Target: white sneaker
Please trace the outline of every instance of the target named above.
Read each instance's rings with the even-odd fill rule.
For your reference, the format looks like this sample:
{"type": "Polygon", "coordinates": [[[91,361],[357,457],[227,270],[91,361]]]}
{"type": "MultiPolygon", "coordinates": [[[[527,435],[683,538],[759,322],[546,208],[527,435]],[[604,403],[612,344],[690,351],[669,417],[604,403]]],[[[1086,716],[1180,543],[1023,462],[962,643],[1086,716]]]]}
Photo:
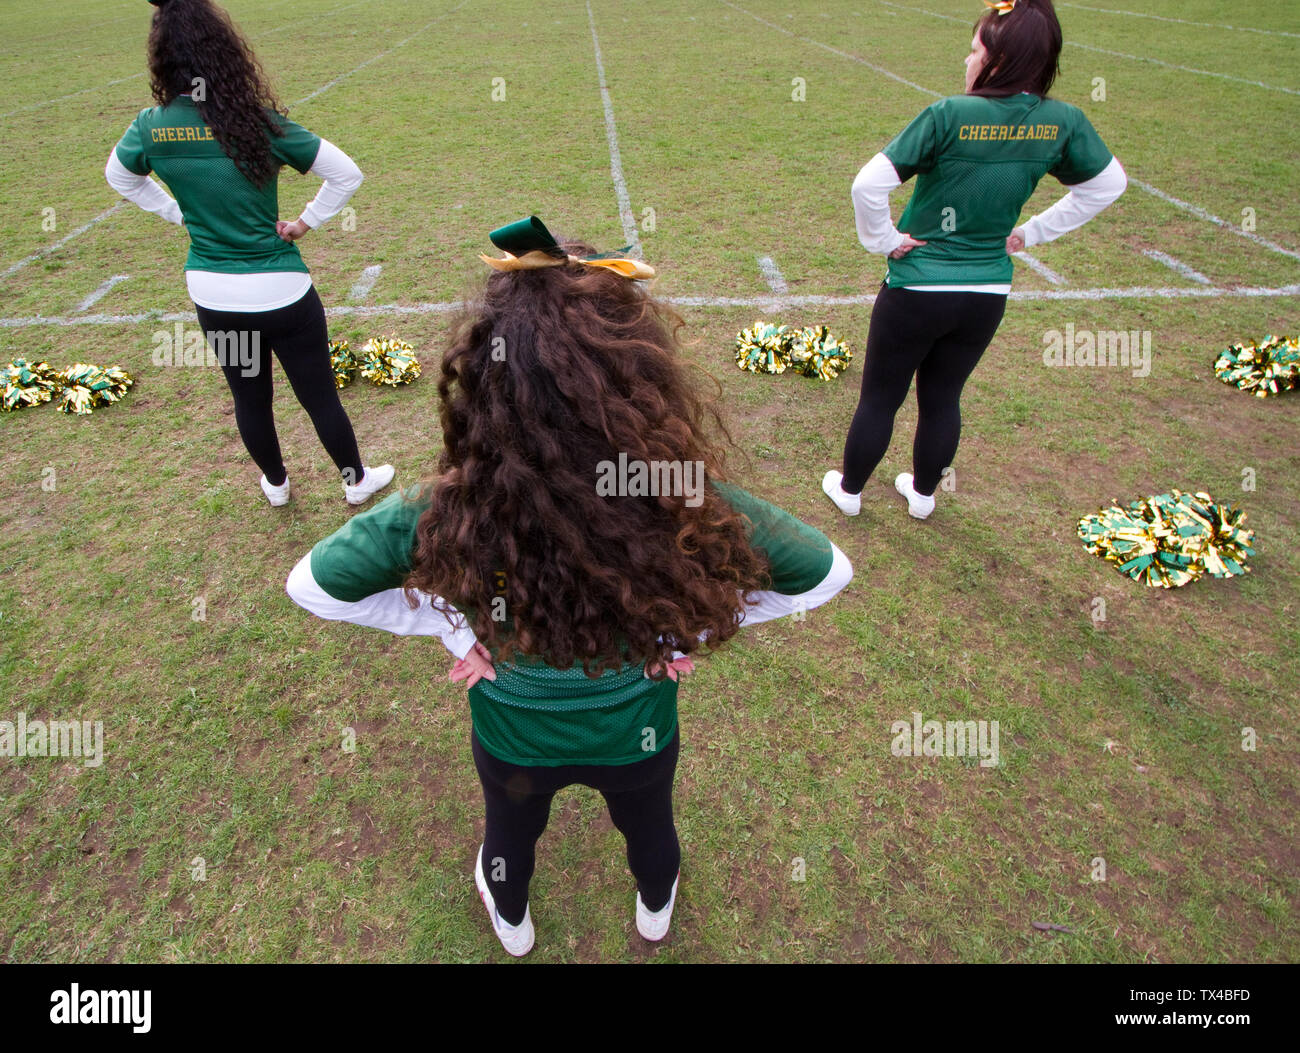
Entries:
{"type": "Polygon", "coordinates": [[[395,476],[395,469],[390,465],[384,465],[374,468],[363,466],[363,478],[355,485],[344,484],[345,499],[351,504],[360,505],[390,484],[395,476]]]}
{"type": "Polygon", "coordinates": [[[913,475],[909,473],[902,473],[895,479],[895,489],[908,500],[909,515],[918,519],[926,519],[933,511],[935,507],[935,500],[933,496],[925,496],[917,493],[913,487],[913,475]]]}
{"type": "Polygon", "coordinates": [[[656,942],[662,940],[667,933],[673,912],[680,874],[674,882],[668,903],[660,910],[651,913],[645,906],[638,891],[636,903],[636,927],[641,936],[649,941],[656,942]]]}
{"type": "Polygon", "coordinates": [[[530,911],[527,905],[525,917],[519,925],[513,926],[503,920],[497,912],[482,869],[482,846],[480,846],[475,869],[475,882],[496,934],[507,952],[516,957],[522,957],[530,951],[534,944],[534,927],[531,921],[530,911]]]}
{"type": "Polygon", "coordinates": [[[823,490],[836,506],[847,516],[857,516],[860,512],[861,494],[852,495],[845,492],[842,488],[842,472],[831,470],[826,473],[822,482],[823,490]]]}
{"type": "Polygon", "coordinates": [[[287,474],[283,484],[279,486],[272,486],[268,481],[265,475],[262,475],[260,481],[261,488],[270,504],[276,507],[280,507],[288,504],[290,493],[290,486],[287,474]]]}

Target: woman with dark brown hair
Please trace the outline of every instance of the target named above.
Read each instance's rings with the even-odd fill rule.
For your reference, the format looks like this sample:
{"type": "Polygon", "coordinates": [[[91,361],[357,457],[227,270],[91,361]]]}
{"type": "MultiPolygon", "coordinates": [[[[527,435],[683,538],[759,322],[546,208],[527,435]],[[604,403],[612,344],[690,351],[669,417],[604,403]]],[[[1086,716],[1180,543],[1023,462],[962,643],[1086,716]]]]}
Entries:
{"type": "Polygon", "coordinates": [[[1078,107],[1047,97],[1057,74],[1063,36],[1051,0],[999,0],[977,20],[966,65],[966,93],[933,103],[861,170],[851,187],[859,238],[865,249],[889,256],[888,272],[872,311],[859,403],[845,442],[842,469],[825,473],[822,488],[845,515],[859,515],[862,489],[889,447],[895,418],[915,375],[918,409],[912,472],[898,474],[894,488],[906,499],[911,517],[926,519],[935,507],[934,492],[957,450],[961,427],[960,394],[1001,323],[1014,273],[1010,255],[1078,228],[1116,200],[1127,186],[1124,171],[1078,107]],[[1017,227],[1022,208],[1047,173],[1069,187],[1069,193],[1055,205],[1017,227]],[[890,218],[888,194],[916,174],[917,186],[896,230],[890,218]]]}
{"type": "Polygon", "coordinates": [[[289,483],[272,415],[272,384],[268,351],[273,351],[341,476],[347,502],[360,505],[391,482],[395,471],[388,465],[367,469],[333,379],[324,309],[295,241],[341,211],[362,181],[362,173],[344,152],[285,117],[252,51],[224,11],[209,0],[149,0],[155,7],[147,46],[152,92],[157,105],[141,111],[111,154],[104,174],[112,187],[139,206],[187,229],[191,244],[185,267],[188,293],[234,398],[236,423],[249,454],[263,472],[259,485],[270,504],[281,507],[289,501],[289,483]],[[325,180],[317,195],[295,221],[278,220],[277,174],[285,164],[325,180]],[[148,176],[155,172],[176,194],[175,201],[148,176]]]}
{"type": "Polygon", "coordinates": [[[745,625],[816,607],[845,587],[852,573],[848,559],[820,532],[724,480],[725,428],[715,408],[696,391],[674,340],[681,320],[645,293],[636,280],[654,275],[641,261],[600,257],[578,241],[558,244],[536,217],[493,231],[492,241],[505,252],[444,356],[439,387],[444,446],[435,478],[405,494],[393,495],[316,546],[292,571],[287,588],[295,601],[318,615],[406,634],[439,635],[458,660],[451,676],[468,680],[474,756],[486,802],[485,837],[475,866],[476,882],[495,931],[510,954],[526,954],[534,940],[527,898],[536,846],[556,791],[577,782],[600,790],[627,845],[627,860],[637,883],[636,926],[647,940],[665,936],[676,897],[680,852],[672,816],[672,785],[678,751],[677,680],[702,646],[719,647],[745,625]]]}

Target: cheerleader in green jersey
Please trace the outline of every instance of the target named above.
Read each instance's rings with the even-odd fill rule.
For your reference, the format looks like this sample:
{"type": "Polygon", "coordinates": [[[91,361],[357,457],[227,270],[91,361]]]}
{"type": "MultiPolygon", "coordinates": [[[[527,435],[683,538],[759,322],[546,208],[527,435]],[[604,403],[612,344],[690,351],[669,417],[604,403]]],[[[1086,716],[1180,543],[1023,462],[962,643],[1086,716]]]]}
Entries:
{"type": "Polygon", "coordinates": [[[1001,0],[978,20],[966,64],[966,94],[934,102],[861,170],[851,189],[860,241],[867,250],[889,256],[888,273],[872,311],[859,403],[845,443],[842,471],[827,471],[822,488],[846,515],[860,514],[860,493],[889,446],[895,416],[915,376],[918,408],[912,472],[898,475],[894,487],[906,498],[910,515],[924,520],[934,510],[934,492],[957,450],[961,424],[959,400],[962,388],[995,334],[1003,315],[1013,273],[1011,253],[1061,236],[1093,218],[1124,193],[1126,174],[1078,107],[1046,97],[1057,74],[1062,34],[1051,0],[1001,0]],[[1068,195],[1018,228],[1020,211],[1046,173],[1069,187],[1068,195]],[[888,194],[915,174],[917,186],[896,230],[890,219],[888,194]]]}
{"type": "Polygon", "coordinates": [[[293,600],[317,615],[408,635],[438,635],[457,660],[451,678],[468,680],[472,750],[486,802],[485,834],[474,865],[475,880],[495,932],[511,955],[524,955],[534,944],[528,894],[536,842],[545,829],[554,793],[577,782],[600,790],[627,845],[627,860],[637,886],[635,925],[645,940],[663,939],[675,904],[681,855],[673,819],[672,786],[679,746],[677,681],[704,640],[716,648],[744,626],[818,606],[836,594],[852,577],[850,562],[822,533],[723,479],[722,447],[707,437],[706,424],[722,423],[692,387],[675,344],[673,318],[635,280],[654,273],[640,261],[595,257],[585,244],[558,244],[535,218],[493,232],[492,241],[506,252],[443,359],[439,387],[444,448],[434,479],[389,498],[316,545],[293,569],[287,588],[293,600]]]}
{"type": "Polygon", "coordinates": [[[233,395],[237,427],[249,453],[262,472],[261,487],[269,503],[280,507],[289,501],[289,484],[272,415],[272,386],[268,351],[273,351],[328,454],[340,471],[347,502],[360,505],[391,482],[395,471],[388,465],[366,468],[333,380],[324,310],[295,241],[339,212],[361,183],[362,173],[344,152],[283,116],[253,54],[225,12],[209,0],[149,0],[155,6],[148,46],[152,93],[158,105],[141,111],[110,155],[105,173],[110,186],[139,206],[185,228],[191,237],[185,279],[202,327],[233,395]],[[277,177],[284,164],[325,180],[316,197],[295,221],[278,220],[277,177]],[[176,195],[175,200],[148,176],[154,172],[176,195]]]}

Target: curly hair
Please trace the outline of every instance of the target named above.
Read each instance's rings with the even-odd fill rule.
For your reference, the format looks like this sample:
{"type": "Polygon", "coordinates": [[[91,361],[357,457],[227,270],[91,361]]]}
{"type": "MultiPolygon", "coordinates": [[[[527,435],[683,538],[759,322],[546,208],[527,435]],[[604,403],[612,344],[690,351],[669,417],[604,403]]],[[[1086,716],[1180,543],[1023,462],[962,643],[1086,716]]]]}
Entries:
{"type": "MultiPolygon", "coordinates": [[[[602,496],[597,483],[602,464],[619,460],[703,465],[701,479],[724,479],[725,448],[708,436],[711,428],[730,446],[733,441],[714,403],[695,392],[676,344],[683,320],[632,282],[602,269],[572,264],[490,275],[481,298],[458,322],[438,383],[444,444],[436,477],[421,493],[432,502],[419,519],[412,571],[404,586],[413,604],[415,590],[441,596],[464,612],[480,641],[501,658],[524,653],[562,670],[580,661],[587,676],[645,660],[657,680],[675,649],[688,653],[722,644],[737,632],[745,596],[768,585],[769,562],[749,542],[746,521],[710,486],[700,485],[698,495],[602,496]]],[[[594,251],[584,243],[568,242],[564,250],[578,256],[594,251]]]]}
{"type": "Polygon", "coordinates": [[[277,100],[255,55],[226,12],[208,0],[167,0],[154,11],[148,42],[148,57],[153,99],[163,107],[182,94],[191,92],[195,78],[203,80],[203,98],[193,100],[221,148],[249,180],[260,188],[275,178],[281,165],[272,155],[269,137],[283,135],[274,115],[288,113],[277,100]]]}

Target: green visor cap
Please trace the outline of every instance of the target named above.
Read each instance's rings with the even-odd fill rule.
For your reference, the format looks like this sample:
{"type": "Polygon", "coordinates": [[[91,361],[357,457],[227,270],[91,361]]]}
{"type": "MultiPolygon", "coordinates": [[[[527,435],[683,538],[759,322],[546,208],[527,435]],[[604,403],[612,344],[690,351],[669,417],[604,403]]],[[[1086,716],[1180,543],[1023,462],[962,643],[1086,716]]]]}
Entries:
{"type": "Polygon", "coordinates": [[[558,258],[564,258],[566,254],[540,219],[535,216],[531,216],[498,228],[490,233],[489,238],[496,247],[516,257],[522,256],[531,251],[541,251],[558,258]]]}

